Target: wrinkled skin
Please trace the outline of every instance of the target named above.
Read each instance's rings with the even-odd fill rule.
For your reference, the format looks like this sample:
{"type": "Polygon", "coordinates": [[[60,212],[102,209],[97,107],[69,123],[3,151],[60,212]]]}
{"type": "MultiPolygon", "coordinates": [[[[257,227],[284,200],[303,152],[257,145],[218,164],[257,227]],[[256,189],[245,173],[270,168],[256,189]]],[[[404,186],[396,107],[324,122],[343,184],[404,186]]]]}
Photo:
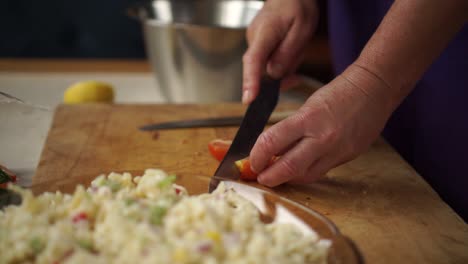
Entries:
{"type": "MultiPolygon", "coordinates": [[[[339,76],[313,94],[295,114],[273,126],[260,135],[250,154],[251,168],[254,172],[259,173],[258,182],[268,186],[275,186],[286,182],[301,183],[310,183],[336,166],[354,158],[365,150],[378,137],[390,115],[412,89],[418,80],[466,21],[466,12],[468,5],[467,0],[437,1],[414,0],[410,1],[396,0],[367,44],[356,61],[352,64],[339,76]],[[275,154],[282,157],[269,168],[268,163],[275,154]],[[443,28],[438,34],[434,34],[434,28],[443,28]]],[[[268,0],[249,28],[247,34],[249,48],[243,58],[244,67],[243,80],[243,102],[249,104],[258,94],[260,77],[265,73],[276,78],[284,78],[282,86],[291,85],[294,81],[294,72],[300,63],[306,45],[313,35],[316,28],[318,17],[318,9],[315,0],[268,0]]]]}
{"type": "Polygon", "coordinates": [[[363,151],[377,138],[392,110],[390,97],[386,85],[363,69],[356,67],[348,70],[311,96],[301,108],[294,115],[279,123],[262,133],[251,152],[251,166],[254,171],[261,172],[257,181],[268,186],[275,186],[288,181],[296,183],[309,183],[315,180],[332,168],[353,158],[363,151]],[[263,171],[271,157],[282,153],[281,158],[270,167],[263,171]],[[380,87],[380,89],[364,90],[367,86],[380,87]]]}
{"type": "MultiPolygon", "coordinates": [[[[261,135],[251,152],[251,166],[253,171],[261,172],[257,181],[268,186],[275,186],[285,182],[302,183],[312,182],[332,168],[353,158],[369,146],[372,141],[378,136],[391,111],[389,97],[385,92],[385,84],[367,71],[354,66],[310,97],[297,113],[285,120],[273,126],[261,135]],[[267,168],[268,162],[274,155],[283,155],[273,166],[267,168]],[[366,91],[365,87],[376,85],[382,89],[366,91]]],[[[244,91],[250,91],[243,98],[245,103],[249,103],[258,93],[259,78],[265,69],[267,74],[275,78],[284,77],[283,86],[288,86],[295,82],[294,72],[302,60],[302,55],[307,43],[312,37],[318,21],[318,9],[314,0],[292,0],[287,2],[279,0],[269,0],[250,26],[247,33],[249,48],[244,57],[244,91]]]]}

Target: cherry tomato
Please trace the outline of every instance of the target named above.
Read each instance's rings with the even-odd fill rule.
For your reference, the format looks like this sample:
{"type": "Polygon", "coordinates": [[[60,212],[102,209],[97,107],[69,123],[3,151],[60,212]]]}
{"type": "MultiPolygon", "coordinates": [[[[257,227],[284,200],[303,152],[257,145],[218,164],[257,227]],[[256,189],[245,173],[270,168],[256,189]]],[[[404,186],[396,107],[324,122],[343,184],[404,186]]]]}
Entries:
{"type": "Polygon", "coordinates": [[[238,169],[240,173],[240,179],[248,181],[254,181],[256,180],[258,175],[254,172],[252,171],[250,166],[250,162],[248,158],[244,158],[246,159],[239,160],[235,162],[235,164],[238,169]]]}
{"type": "Polygon", "coordinates": [[[208,147],[209,150],[211,154],[216,160],[221,161],[222,161],[228,150],[232,142],[233,141],[229,140],[216,139],[209,142],[208,147]]]}
{"type": "MultiPolygon", "coordinates": [[[[257,178],[258,174],[251,170],[249,158],[245,158],[235,162],[235,164],[238,169],[240,173],[240,178],[241,180],[250,181],[255,181],[257,178]]],[[[273,157],[270,161],[268,165],[269,166],[270,166],[276,161],[278,157],[273,157]]]]}
{"type": "MultiPolygon", "coordinates": [[[[222,161],[232,143],[232,140],[213,139],[208,145],[209,150],[212,156],[219,161],[222,161]]],[[[251,170],[250,163],[248,157],[237,161],[236,160],[235,164],[238,169],[240,173],[240,179],[248,181],[255,181],[258,175],[251,170]]],[[[277,157],[273,157],[270,162],[268,166],[270,166],[276,161],[277,157]]]]}

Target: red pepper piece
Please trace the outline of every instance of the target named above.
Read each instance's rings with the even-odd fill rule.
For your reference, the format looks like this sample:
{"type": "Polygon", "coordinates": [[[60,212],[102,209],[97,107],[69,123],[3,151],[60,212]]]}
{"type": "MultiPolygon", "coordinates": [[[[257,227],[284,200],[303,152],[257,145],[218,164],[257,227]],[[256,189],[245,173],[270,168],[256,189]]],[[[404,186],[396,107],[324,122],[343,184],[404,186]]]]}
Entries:
{"type": "Polygon", "coordinates": [[[77,214],[72,218],[72,222],[75,223],[77,223],[81,221],[88,220],[88,216],[87,213],[83,212],[81,212],[77,214]]]}

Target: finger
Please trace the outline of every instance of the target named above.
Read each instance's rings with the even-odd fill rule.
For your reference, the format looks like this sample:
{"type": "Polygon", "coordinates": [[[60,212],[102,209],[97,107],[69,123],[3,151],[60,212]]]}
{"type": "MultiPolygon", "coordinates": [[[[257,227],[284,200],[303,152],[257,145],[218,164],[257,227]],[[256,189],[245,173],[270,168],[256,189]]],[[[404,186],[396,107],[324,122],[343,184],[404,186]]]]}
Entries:
{"type": "Polygon", "coordinates": [[[258,182],[264,185],[271,187],[276,186],[302,176],[304,175],[311,164],[312,164],[322,156],[325,150],[325,146],[322,144],[317,144],[316,140],[312,138],[304,138],[292,149],[275,162],[272,166],[263,171],[258,177],[258,182]]]}
{"type": "Polygon", "coordinates": [[[244,104],[250,104],[257,95],[259,90],[259,84],[261,76],[265,70],[268,59],[272,52],[286,35],[288,28],[279,24],[274,20],[268,18],[257,24],[251,38],[250,45],[243,57],[243,96],[242,100],[244,104]]]}
{"type": "Polygon", "coordinates": [[[301,22],[295,21],[286,36],[282,41],[274,52],[271,56],[269,61],[267,65],[267,73],[271,76],[275,78],[281,78],[286,74],[291,71],[292,68],[296,69],[298,65],[302,62],[302,54],[304,49],[312,35],[312,27],[308,24],[305,25],[301,22]]]}
{"type": "Polygon", "coordinates": [[[279,152],[275,154],[275,156],[279,157],[283,155],[289,151],[296,145],[300,142],[300,139],[295,141],[279,152]]]}
{"type": "Polygon", "coordinates": [[[261,172],[268,164],[273,156],[282,152],[295,142],[300,139],[303,133],[301,126],[295,114],[279,122],[262,133],[257,140],[250,153],[251,169],[256,172],[261,172]]]}
{"type": "Polygon", "coordinates": [[[311,164],[304,174],[290,181],[291,183],[296,184],[306,184],[311,183],[319,179],[323,176],[329,171],[338,165],[339,163],[337,160],[337,155],[331,154],[326,154],[311,164]]]}

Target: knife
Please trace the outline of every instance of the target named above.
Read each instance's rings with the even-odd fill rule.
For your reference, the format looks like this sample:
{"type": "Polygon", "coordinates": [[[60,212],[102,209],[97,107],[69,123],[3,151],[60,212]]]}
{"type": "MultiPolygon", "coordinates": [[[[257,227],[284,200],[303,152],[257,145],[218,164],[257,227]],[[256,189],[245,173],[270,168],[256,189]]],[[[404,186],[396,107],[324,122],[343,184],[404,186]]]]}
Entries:
{"type": "Polygon", "coordinates": [[[264,76],[261,81],[259,94],[253,102],[249,106],[231,145],[227,153],[214,174],[209,185],[209,192],[214,191],[222,179],[235,180],[239,179],[239,171],[234,167],[234,162],[249,156],[251,150],[257,139],[262,132],[277,104],[279,95],[280,80],[275,80],[264,76]]]}
{"type": "MultiPolygon", "coordinates": [[[[214,127],[233,126],[237,126],[241,124],[243,117],[241,116],[230,116],[228,117],[207,118],[201,119],[196,119],[173,121],[146,125],[139,127],[139,130],[144,131],[148,131],[170,129],[188,128],[199,127],[214,127]]],[[[271,124],[276,123],[282,120],[291,115],[294,111],[282,111],[280,112],[273,112],[267,123],[271,124]]]]}

